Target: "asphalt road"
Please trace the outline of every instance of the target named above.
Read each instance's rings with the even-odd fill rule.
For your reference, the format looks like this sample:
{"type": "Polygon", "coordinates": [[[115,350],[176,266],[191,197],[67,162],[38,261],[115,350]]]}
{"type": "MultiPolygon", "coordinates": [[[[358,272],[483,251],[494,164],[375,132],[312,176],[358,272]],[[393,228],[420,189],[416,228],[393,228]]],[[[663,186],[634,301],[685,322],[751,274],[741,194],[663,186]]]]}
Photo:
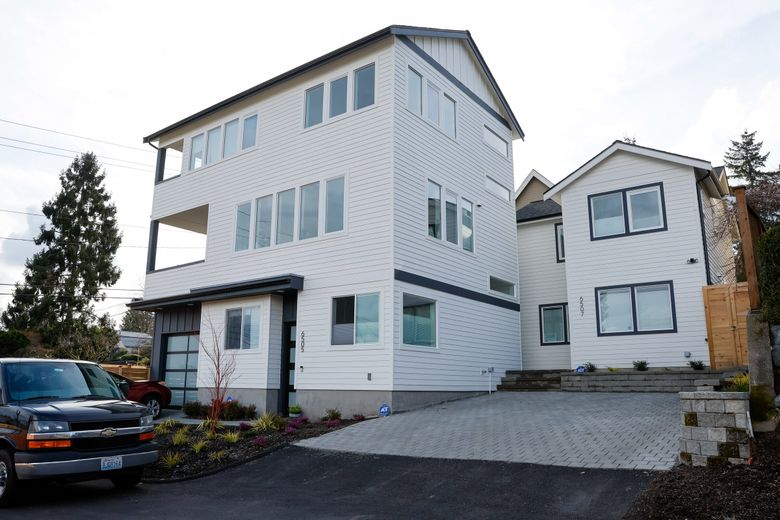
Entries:
{"type": "Polygon", "coordinates": [[[142,518],[189,519],[252,518],[286,519],[325,518],[377,519],[394,518],[446,518],[601,519],[620,518],[638,494],[655,476],[651,471],[580,469],[527,464],[350,454],[290,447],[255,461],[206,478],[171,484],[145,484],[128,491],[115,491],[107,481],[65,485],[47,484],[29,488],[22,503],[13,509],[0,511],[1,519],[59,518],[66,519],[131,519],[142,518]]]}

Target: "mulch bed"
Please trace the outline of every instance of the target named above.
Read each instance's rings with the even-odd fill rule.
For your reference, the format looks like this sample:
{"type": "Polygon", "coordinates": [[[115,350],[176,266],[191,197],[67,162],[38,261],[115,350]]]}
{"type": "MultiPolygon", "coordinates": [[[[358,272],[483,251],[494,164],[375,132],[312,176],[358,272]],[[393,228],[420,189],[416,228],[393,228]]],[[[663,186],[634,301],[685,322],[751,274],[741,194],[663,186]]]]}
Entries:
{"type": "Polygon", "coordinates": [[[156,439],[160,452],[160,458],[156,463],[145,468],[143,477],[146,482],[183,480],[206,475],[255,459],[299,440],[318,436],[354,424],[356,420],[341,420],[337,421],[296,423],[297,427],[293,428],[286,423],[281,426],[279,430],[269,431],[254,431],[248,428],[251,422],[242,427],[221,427],[215,435],[210,435],[196,426],[176,424],[167,432],[158,430],[156,439]],[[239,434],[239,439],[233,442],[224,435],[234,432],[239,434]],[[205,441],[205,446],[196,454],[194,447],[197,443],[205,441]],[[174,445],[174,438],[177,433],[185,440],[179,439],[180,444],[174,445]],[[175,462],[171,460],[177,453],[179,457],[175,462]]]}
{"type": "Polygon", "coordinates": [[[710,467],[695,467],[679,466],[659,476],[640,496],[626,516],[626,520],[675,519],[780,519],[780,432],[756,434],[757,454],[752,465],[733,465],[710,467]]]}

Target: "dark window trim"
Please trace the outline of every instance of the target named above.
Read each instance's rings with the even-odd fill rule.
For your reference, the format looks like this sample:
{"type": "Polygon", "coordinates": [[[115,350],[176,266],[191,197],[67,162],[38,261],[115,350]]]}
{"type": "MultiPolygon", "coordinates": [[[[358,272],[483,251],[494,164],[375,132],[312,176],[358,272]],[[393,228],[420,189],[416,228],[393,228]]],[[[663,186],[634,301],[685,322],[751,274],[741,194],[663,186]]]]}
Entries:
{"type": "Polygon", "coordinates": [[[638,235],[657,232],[667,231],[668,229],[663,182],[658,182],[643,185],[597,193],[588,195],[587,200],[589,221],[590,237],[591,241],[616,238],[620,237],[638,235]],[[663,226],[659,228],[639,231],[630,231],[628,211],[628,205],[627,192],[652,187],[658,187],[660,192],[661,210],[663,221],[663,226]],[[592,199],[601,196],[614,194],[619,192],[622,196],[624,227],[624,232],[622,233],[598,237],[594,236],[594,228],[592,204],[592,199]]]}
{"type": "Polygon", "coordinates": [[[596,310],[596,331],[598,337],[607,336],[638,335],[676,333],[677,329],[676,308],[674,294],[674,288],[672,280],[659,281],[596,287],[594,290],[596,310]],[[671,303],[672,321],[673,329],[642,331],[638,330],[637,310],[636,306],[635,289],[639,287],[657,285],[665,285],[669,285],[669,291],[671,303]],[[633,326],[634,330],[630,332],[601,332],[600,325],[600,316],[599,291],[611,289],[620,289],[629,287],[631,299],[633,326]]]}
{"type": "Polygon", "coordinates": [[[555,223],[554,226],[554,231],[556,251],[556,259],[557,263],[565,263],[565,241],[562,248],[564,254],[562,259],[559,245],[558,234],[558,229],[563,227],[563,223],[555,223]]]}
{"type": "Polygon", "coordinates": [[[464,288],[401,270],[395,268],[394,275],[395,280],[435,290],[456,296],[518,312],[520,311],[520,305],[516,302],[464,288]]]}
{"type": "Polygon", "coordinates": [[[259,308],[262,313],[262,305],[258,304],[254,305],[246,305],[235,307],[226,308],[225,311],[224,350],[228,350],[251,351],[258,352],[262,351],[262,315],[259,316],[259,323],[261,330],[259,331],[260,335],[257,348],[248,347],[242,349],[241,342],[243,336],[244,322],[243,322],[245,315],[244,313],[245,309],[255,308],[259,308]],[[241,319],[239,343],[239,347],[234,347],[228,346],[228,338],[229,334],[227,317],[229,312],[239,310],[241,314],[241,319]]]}
{"type": "Polygon", "coordinates": [[[540,341],[540,345],[553,345],[551,346],[560,345],[569,345],[570,343],[568,309],[568,305],[567,301],[562,303],[540,304],[539,307],[539,321],[540,341]],[[564,333],[565,341],[561,342],[544,342],[543,311],[543,309],[551,307],[563,307],[564,327],[564,333]]]}

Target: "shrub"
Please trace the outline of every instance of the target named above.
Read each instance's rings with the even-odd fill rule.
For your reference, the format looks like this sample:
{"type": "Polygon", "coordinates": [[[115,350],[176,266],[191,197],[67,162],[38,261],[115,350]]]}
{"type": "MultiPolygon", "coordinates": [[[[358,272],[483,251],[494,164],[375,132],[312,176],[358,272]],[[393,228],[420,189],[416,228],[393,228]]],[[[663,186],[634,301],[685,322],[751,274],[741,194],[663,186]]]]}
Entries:
{"type": "Polygon", "coordinates": [[[694,370],[704,370],[705,366],[704,361],[700,360],[690,360],[688,363],[689,367],[694,370]]]}
{"type": "Polygon", "coordinates": [[[11,329],[11,330],[0,331],[0,357],[11,357],[18,354],[30,345],[30,340],[19,331],[11,329]]]}
{"type": "Polygon", "coordinates": [[[645,360],[637,360],[632,362],[633,365],[635,370],[640,371],[647,371],[649,365],[647,361],[645,360]]]}
{"type": "Polygon", "coordinates": [[[284,434],[291,435],[289,434],[293,434],[297,431],[295,427],[291,426],[286,426],[284,430],[284,434]]]}
{"type": "Polygon", "coordinates": [[[326,409],[326,415],[323,417],[322,421],[324,422],[328,420],[340,420],[342,416],[340,411],[337,409],[328,409],[327,411],[326,409]]]}
{"type": "Polygon", "coordinates": [[[750,390],[750,411],[752,419],[758,421],[765,421],[771,419],[776,413],[774,398],[770,392],[765,389],[760,387],[757,387],[750,390]]]}
{"type": "Polygon", "coordinates": [[[361,414],[354,414],[353,416],[353,420],[358,421],[363,421],[365,420],[365,416],[361,414]]]}
{"type": "Polygon", "coordinates": [[[164,426],[170,430],[180,424],[179,422],[174,419],[168,419],[160,422],[159,424],[164,426]]]}
{"type": "Polygon", "coordinates": [[[175,432],[172,437],[171,441],[174,446],[180,446],[189,443],[189,431],[187,428],[183,428],[175,432]]]}
{"type": "Polygon", "coordinates": [[[289,407],[288,412],[291,414],[298,414],[302,413],[302,407],[298,404],[294,404],[289,407]]]}
{"type": "Polygon", "coordinates": [[[251,430],[252,426],[248,423],[244,422],[241,422],[239,425],[239,431],[244,432],[251,430]]]}
{"type": "Polygon", "coordinates": [[[197,425],[197,430],[203,431],[207,431],[211,432],[225,428],[219,421],[215,421],[211,419],[205,419],[197,425]]]}
{"type": "Polygon", "coordinates": [[[231,432],[226,432],[220,436],[225,440],[225,441],[231,444],[237,443],[240,439],[240,433],[236,431],[229,431],[231,432]]]}
{"type": "Polygon", "coordinates": [[[269,445],[270,443],[268,437],[262,436],[257,436],[252,439],[251,443],[256,446],[265,447],[269,445]]]}
{"type": "Polygon", "coordinates": [[[613,367],[609,367],[606,369],[610,372],[617,372],[618,370],[618,369],[613,367]]]}
{"type": "Polygon", "coordinates": [[[209,459],[214,462],[218,462],[222,461],[225,457],[226,454],[225,454],[224,450],[218,450],[220,451],[215,451],[210,453],[209,455],[209,459]]]}
{"type": "Polygon", "coordinates": [[[590,362],[587,362],[583,363],[583,366],[587,372],[595,372],[597,368],[596,365],[590,362]]]}
{"type": "Polygon", "coordinates": [[[156,435],[160,436],[169,434],[171,430],[165,423],[161,423],[156,425],[155,424],[154,430],[156,434],[156,435]]]}
{"type": "Polygon", "coordinates": [[[324,421],[325,425],[329,428],[333,428],[338,426],[342,423],[340,419],[328,419],[324,421]]]}
{"type": "Polygon", "coordinates": [[[268,432],[282,429],[283,423],[284,423],[281,417],[273,413],[267,412],[252,423],[252,430],[256,432],[268,432]]]}
{"type": "Polygon", "coordinates": [[[759,284],[762,308],[762,318],[770,324],[780,324],[780,226],[774,226],[762,235],[758,242],[757,254],[760,267],[759,276],[759,284]]]}
{"type": "Polygon", "coordinates": [[[192,445],[193,451],[197,454],[198,454],[207,446],[208,442],[208,441],[204,440],[200,440],[192,445]]]}
{"type": "Polygon", "coordinates": [[[205,405],[198,401],[190,401],[183,404],[182,409],[183,413],[188,417],[195,418],[202,418],[206,417],[208,410],[208,406],[205,405]]]}
{"type": "Polygon", "coordinates": [[[220,417],[223,420],[229,420],[231,421],[247,419],[256,419],[257,413],[255,405],[241,405],[239,401],[234,400],[229,402],[224,403],[221,410],[220,417]]]}
{"type": "Polygon", "coordinates": [[[730,383],[722,388],[722,391],[731,392],[746,392],[750,391],[750,378],[748,373],[743,373],[735,376],[731,378],[730,383]]]}
{"type": "Polygon", "coordinates": [[[177,466],[182,462],[183,456],[180,452],[169,452],[165,454],[161,459],[162,463],[166,468],[171,469],[177,466]]]}

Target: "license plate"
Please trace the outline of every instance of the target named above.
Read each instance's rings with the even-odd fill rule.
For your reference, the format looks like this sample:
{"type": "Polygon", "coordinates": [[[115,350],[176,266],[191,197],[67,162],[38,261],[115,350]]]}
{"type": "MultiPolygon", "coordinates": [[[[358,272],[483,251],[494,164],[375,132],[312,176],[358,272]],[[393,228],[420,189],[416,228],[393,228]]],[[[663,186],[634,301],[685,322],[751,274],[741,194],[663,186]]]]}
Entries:
{"type": "Polygon", "coordinates": [[[101,458],[101,471],[108,471],[113,470],[122,469],[123,463],[122,456],[117,456],[115,457],[105,457],[101,458]]]}

